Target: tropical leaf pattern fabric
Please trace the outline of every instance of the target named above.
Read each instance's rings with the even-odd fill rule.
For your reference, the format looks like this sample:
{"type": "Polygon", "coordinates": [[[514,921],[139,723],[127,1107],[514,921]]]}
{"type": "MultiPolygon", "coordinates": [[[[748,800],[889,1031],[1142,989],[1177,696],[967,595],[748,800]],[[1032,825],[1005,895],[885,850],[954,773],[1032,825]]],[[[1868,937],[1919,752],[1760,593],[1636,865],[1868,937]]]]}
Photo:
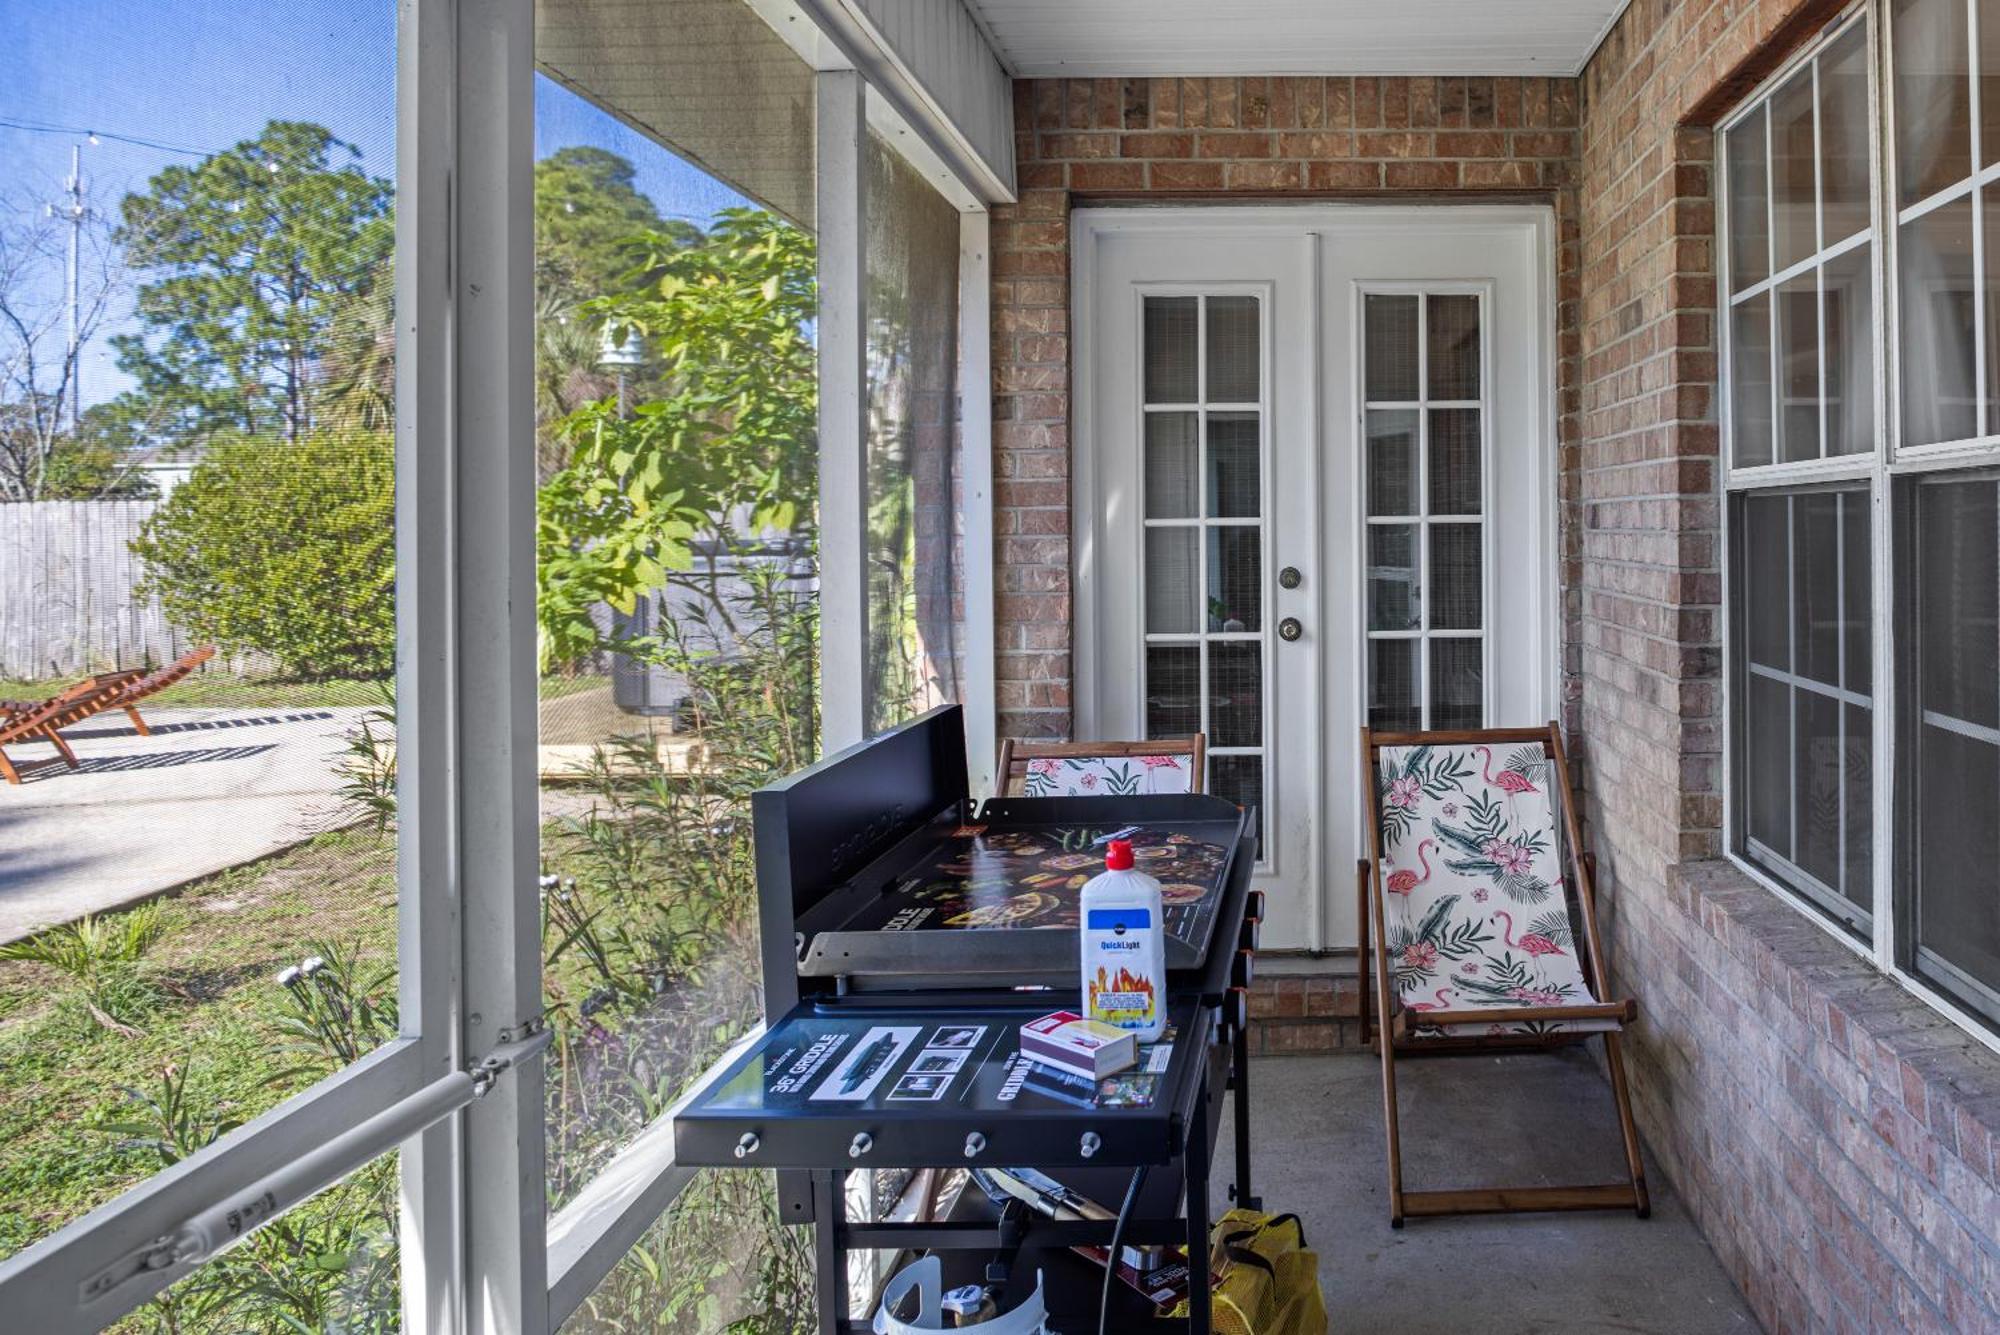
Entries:
{"type": "Polygon", "coordinates": [[[1191,791],[1191,757],[1170,755],[1038,758],[1027,760],[1023,793],[1030,797],[1125,796],[1148,794],[1183,794],[1191,791]]]}
{"type": "MultiPolygon", "coordinates": [[[[1596,1000],[1582,975],[1564,882],[1551,788],[1555,775],[1543,745],[1385,747],[1377,753],[1376,794],[1381,827],[1385,941],[1395,996],[1415,1022],[1415,1035],[1438,1037],[1443,1031],[1421,1025],[1422,1011],[1580,1004],[1596,1000]]],[[[1615,1029],[1615,1021],[1557,1021],[1490,1025],[1488,1033],[1537,1033],[1615,1029]]],[[[1449,1033],[1469,1037],[1477,1028],[1458,1024],[1449,1033]]]]}

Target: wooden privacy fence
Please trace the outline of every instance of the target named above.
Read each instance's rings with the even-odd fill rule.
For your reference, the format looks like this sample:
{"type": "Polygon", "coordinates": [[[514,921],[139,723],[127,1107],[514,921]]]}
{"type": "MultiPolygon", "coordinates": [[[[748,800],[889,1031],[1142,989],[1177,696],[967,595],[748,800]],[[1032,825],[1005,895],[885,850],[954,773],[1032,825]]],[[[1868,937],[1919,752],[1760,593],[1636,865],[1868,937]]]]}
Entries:
{"type": "Polygon", "coordinates": [[[170,662],[192,648],[192,642],[169,624],[157,600],[139,598],[135,591],[144,573],[143,564],[128,546],[158,503],[152,500],[0,503],[0,677],[36,679],[77,675],[98,670],[170,662]]]}

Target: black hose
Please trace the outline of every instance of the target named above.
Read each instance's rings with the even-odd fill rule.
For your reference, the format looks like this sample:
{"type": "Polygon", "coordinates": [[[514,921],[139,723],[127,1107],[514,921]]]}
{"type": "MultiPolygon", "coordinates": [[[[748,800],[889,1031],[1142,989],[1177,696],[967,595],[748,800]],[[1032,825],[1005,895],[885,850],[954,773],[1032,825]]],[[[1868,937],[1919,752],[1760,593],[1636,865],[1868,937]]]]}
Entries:
{"type": "Polygon", "coordinates": [[[1147,1173],[1147,1167],[1141,1164],[1135,1170],[1120,1208],[1111,1238],[1101,1299],[1098,1335],[1107,1335],[1109,1306],[1113,1283],[1120,1260],[1124,1236],[1147,1173]]]}

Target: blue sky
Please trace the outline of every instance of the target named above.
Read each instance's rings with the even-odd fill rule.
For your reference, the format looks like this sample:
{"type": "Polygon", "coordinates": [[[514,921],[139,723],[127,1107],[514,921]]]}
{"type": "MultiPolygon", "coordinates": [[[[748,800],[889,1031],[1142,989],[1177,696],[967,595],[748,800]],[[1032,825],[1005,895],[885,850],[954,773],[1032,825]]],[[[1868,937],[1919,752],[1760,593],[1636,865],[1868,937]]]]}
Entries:
{"type": "MultiPolygon", "coordinates": [[[[7,78],[0,82],[0,205],[11,225],[60,197],[72,144],[83,143],[83,169],[93,207],[114,218],[119,200],[162,168],[251,138],[271,119],[313,120],[359,149],[366,168],[385,177],[394,172],[395,5],[388,0],[0,0],[10,44],[7,78]],[[98,130],[100,142],[91,146],[79,131],[98,130]]],[[[639,186],[665,215],[704,223],[719,209],[747,202],[733,191],[553,83],[537,76],[537,156],[567,145],[594,144],[625,155],[637,166],[639,186]]],[[[130,386],[115,367],[107,336],[126,326],[126,310],[120,309],[85,354],[84,403],[101,402],[130,386]]],[[[54,300],[62,290],[59,265],[36,293],[54,300]]]]}

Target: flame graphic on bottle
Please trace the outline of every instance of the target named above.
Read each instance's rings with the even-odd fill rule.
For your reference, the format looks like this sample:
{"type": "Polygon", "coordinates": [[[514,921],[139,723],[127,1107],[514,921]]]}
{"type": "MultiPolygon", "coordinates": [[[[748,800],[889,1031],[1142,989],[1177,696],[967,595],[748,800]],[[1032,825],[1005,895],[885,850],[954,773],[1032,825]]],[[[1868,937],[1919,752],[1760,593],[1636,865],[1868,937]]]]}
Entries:
{"type": "Polygon", "coordinates": [[[1132,973],[1121,965],[1114,976],[1108,975],[1104,966],[1100,965],[1091,984],[1088,1002],[1091,1014],[1129,1014],[1142,1017],[1151,1015],[1155,1001],[1152,979],[1132,973]]]}

